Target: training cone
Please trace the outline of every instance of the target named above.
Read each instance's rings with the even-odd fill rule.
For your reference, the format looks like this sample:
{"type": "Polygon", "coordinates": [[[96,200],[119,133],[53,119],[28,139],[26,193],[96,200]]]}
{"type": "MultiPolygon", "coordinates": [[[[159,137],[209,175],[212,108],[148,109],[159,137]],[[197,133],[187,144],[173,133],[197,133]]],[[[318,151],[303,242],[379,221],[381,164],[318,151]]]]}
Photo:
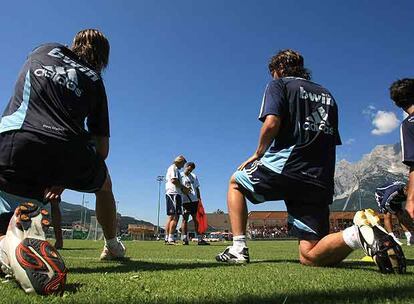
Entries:
{"type": "Polygon", "coordinates": [[[363,256],[365,257],[361,258],[361,261],[368,262],[374,262],[373,258],[369,256],[363,256]]]}

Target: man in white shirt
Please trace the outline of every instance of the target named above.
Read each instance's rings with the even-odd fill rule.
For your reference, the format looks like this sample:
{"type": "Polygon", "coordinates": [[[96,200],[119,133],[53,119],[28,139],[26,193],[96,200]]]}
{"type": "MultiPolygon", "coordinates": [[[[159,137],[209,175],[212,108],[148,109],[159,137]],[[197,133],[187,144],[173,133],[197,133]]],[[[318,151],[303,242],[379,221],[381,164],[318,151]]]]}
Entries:
{"type": "MultiPolygon", "coordinates": [[[[182,175],[182,184],[189,190],[188,194],[183,194],[182,198],[183,204],[183,218],[181,228],[181,237],[184,245],[188,245],[188,224],[189,216],[191,215],[193,220],[196,234],[198,229],[198,222],[196,217],[199,201],[201,199],[200,188],[199,190],[200,185],[197,176],[193,172],[196,166],[193,162],[188,162],[184,167],[184,171],[182,175]]],[[[203,240],[200,235],[198,245],[208,245],[210,244],[203,240]]]]}
{"type": "Polygon", "coordinates": [[[181,177],[179,169],[183,168],[184,164],[186,163],[186,159],[181,155],[177,156],[172,165],[168,169],[166,175],[166,200],[167,222],[165,226],[165,244],[171,245],[175,244],[174,234],[179,218],[180,214],[182,214],[182,200],[181,193],[187,193],[188,189],[184,187],[181,182],[181,177]]]}

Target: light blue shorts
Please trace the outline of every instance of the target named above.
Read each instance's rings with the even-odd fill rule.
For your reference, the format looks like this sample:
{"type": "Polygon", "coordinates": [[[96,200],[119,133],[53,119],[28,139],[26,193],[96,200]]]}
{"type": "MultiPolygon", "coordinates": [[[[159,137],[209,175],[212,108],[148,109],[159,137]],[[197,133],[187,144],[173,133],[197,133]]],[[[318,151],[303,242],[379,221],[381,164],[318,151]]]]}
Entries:
{"type": "Polygon", "coordinates": [[[36,204],[42,205],[42,203],[37,200],[29,198],[22,197],[10,194],[3,191],[0,191],[0,214],[5,213],[14,212],[15,209],[21,204],[25,202],[32,202],[36,204]]]}

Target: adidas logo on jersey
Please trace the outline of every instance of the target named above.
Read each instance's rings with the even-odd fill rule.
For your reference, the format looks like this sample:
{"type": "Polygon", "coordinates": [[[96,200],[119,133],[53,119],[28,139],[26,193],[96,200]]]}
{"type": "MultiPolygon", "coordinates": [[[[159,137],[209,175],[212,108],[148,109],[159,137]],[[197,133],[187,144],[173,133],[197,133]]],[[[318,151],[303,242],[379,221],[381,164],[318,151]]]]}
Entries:
{"type": "Polygon", "coordinates": [[[307,131],[321,131],[325,133],[325,134],[332,135],[334,134],[334,130],[330,125],[328,121],[328,114],[323,107],[318,107],[316,111],[315,111],[304,120],[306,120],[304,124],[303,125],[303,129],[307,131]]]}
{"type": "Polygon", "coordinates": [[[300,87],[300,98],[303,99],[308,99],[313,102],[320,102],[323,104],[329,105],[333,105],[333,100],[330,94],[324,93],[318,94],[310,92],[307,92],[301,85],[300,87]]]}
{"type": "Polygon", "coordinates": [[[69,66],[69,68],[65,67],[55,66],[42,66],[42,68],[35,69],[34,73],[36,76],[50,78],[54,82],[60,85],[65,87],[76,94],[79,98],[82,94],[82,91],[78,87],[78,82],[77,73],[75,69],[69,66]]]}

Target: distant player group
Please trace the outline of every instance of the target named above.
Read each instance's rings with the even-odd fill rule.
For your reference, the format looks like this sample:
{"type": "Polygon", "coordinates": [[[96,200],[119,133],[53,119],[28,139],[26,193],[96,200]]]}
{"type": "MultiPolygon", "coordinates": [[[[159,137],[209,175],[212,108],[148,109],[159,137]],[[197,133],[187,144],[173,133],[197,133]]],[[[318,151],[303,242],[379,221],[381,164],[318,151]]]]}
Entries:
{"type": "MultiPolygon", "coordinates": [[[[77,33],[70,48],[58,43],[44,44],[34,49],[29,55],[19,75],[13,95],[0,120],[0,264],[3,275],[16,280],[27,293],[49,294],[64,291],[67,271],[63,260],[56,249],[45,240],[45,230],[49,227],[48,212],[41,207],[46,203],[57,204],[64,189],[95,193],[97,218],[103,229],[105,242],[100,259],[119,259],[125,256],[126,248],[116,236],[116,210],[110,175],[105,162],[109,152],[109,124],[107,99],[101,73],[108,64],[109,54],[109,42],[99,30],[87,29],[77,33]]],[[[227,201],[234,243],[216,256],[217,262],[234,263],[249,263],[250,256],[246,241],[247,209],[246,198],[255,204],[273,200],[284,200],[289,214],[288,225],[290,234],[299,238],[299,260],[303,265],[320,266],[336,265],[356,249],[361,248],[372,257],[382,273],[405,273],[406,262],[401,246],[380,224],[379,218],[370,208],[356,213],[353,225],[340,232],[329,234],[329,206],[333,201],[336,146],[342,144],[338,129],[338,107],[335,99],[329,90],[311,80],[311,72],[304,67],[304,58],[296,51],[286,48],[272,57],[268,66],[272,80],[267,84],[260,109],[259,119],[262,123],[258,145],[252,156],[242,163],[230,179],[227,201]]],[[[406,78],[393,83],[390,88],[391,100],[408,114],[401,127],[402,160],[409,168],[408,184],[393,183],[377,189],[376,197],[381,212],[396,214],[407,233],[408,244],[412,244],[414,208],[414,80],[406,78]],[[406,199],[405,210],[400,204],[406,199]]],[[[167,221],[165,228],[166,244],[176,244],[174,233],[181,214],[182,216],[181,234],[183,245],[188,244],[188,219],[191,214],[197,229],[196,211],[201,197],[198,179],[193,172],[195,165],[179,155],[168,169],[166,176],[166,189],[167,221]]],[[[205,241],[199,236],[199,245],[205,241]]]]}
{"type": "Polygon", "coordinates": [[[194,224],[195,236],[198,242],[198,245],[209,245],[209,243],[204,240],[202,235],[197,236],[198,226],[197,211],[201,202],[200,184],[198,178],[193,172],[196,167],[194,162],[186,162],[185,157],[181,155],[176,157],[172,165],[168,169],[165,177],[166,181],[166,201],[167,221],[165,227],[165,244],[170,245],[176,245],[175,234],[180,215],[182,215],[181,236],[182,245],[189,245],[189,239],[188,226],[189,216],[191,215],[194,224]],[[180,169],[184,167],[183,173],[180,173],[180,169]]]}

